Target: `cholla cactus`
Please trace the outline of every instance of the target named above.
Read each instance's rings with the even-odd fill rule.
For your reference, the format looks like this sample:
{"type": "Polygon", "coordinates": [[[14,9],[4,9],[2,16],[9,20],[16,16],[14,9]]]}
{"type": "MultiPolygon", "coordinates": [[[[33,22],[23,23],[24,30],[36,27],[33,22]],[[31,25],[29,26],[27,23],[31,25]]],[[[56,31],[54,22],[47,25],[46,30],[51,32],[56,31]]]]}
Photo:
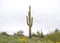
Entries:
{"type": "Polygon", "coordinates": [[[33,17],[31,17],[31,6],[29,6],[29,9],[28,16],[26,16],[27,22],[28,27],[29,25],[29,39],[31,39],[31,29],[33,22],[33,17]]]}

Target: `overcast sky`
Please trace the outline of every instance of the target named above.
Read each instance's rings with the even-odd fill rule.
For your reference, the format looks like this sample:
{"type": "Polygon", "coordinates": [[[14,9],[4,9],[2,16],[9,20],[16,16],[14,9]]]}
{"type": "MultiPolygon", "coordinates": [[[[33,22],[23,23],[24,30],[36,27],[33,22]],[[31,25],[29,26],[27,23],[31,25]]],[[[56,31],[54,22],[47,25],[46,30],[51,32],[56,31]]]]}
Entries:
{"type": "Polygon", "coordinates": [[[46,34],[50,32],[48,31],[52,31],[56,28],[58,28],[60,31],[60,0],[0,0],[0,32],[5,31],[10,34],[14,34],[12,33],[16,32],[20,30],[23,30],[25,35],[28,35],[28,27],[26,23],[26,15],[28,15],[28,9],[29,11],[28,7],[29,9],[29,5],[31,5],[31,14],[33,18],[33,21],[32,32],[35,32],[36,34],[38,28],[38,31],[41,31],[41,28],[44,34],[46,34]]]}

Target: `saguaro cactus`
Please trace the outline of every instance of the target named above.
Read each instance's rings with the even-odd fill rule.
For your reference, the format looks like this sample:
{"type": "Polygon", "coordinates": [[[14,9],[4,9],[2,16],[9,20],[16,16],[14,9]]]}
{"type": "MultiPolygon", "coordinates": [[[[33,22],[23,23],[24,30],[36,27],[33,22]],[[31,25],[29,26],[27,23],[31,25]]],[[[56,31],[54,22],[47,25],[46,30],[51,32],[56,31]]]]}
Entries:
{"type": "Polygon", "coordinates": [[[33,17],[31,17],[31,6],[29,6],[29,9],[28,16],[26,16],[27,22],[28,27],[29,25],[29,39],[31,39],[31,29],[33,22],[33,17]]]}

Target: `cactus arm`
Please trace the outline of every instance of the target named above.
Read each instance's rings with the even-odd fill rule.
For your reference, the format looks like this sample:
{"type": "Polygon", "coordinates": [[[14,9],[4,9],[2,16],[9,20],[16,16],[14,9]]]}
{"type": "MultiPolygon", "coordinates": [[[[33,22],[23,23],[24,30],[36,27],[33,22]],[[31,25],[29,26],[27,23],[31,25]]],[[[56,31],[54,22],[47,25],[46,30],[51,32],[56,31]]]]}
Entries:
{"type": "Polygon", "coordinates": [[[32,28],[33,20],[33,16],[30,21],[30,25],[32,28]]]}
{"type": "Polygon", "coordinates": [[[33,25],[33,18],[32,16],[31,25],[33,25]]]}
{"type": "Polygon", "coordinates": [[[27,25],[29,26],[28,16],[26,16],[27,25]]]}

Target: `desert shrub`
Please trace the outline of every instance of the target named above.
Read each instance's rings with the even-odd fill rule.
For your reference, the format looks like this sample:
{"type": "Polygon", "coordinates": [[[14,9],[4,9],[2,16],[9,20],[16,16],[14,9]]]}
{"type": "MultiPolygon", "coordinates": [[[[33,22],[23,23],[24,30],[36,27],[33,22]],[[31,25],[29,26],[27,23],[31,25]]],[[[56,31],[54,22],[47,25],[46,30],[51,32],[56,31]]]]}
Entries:
{"type": "Polygon", "coordinates": [[[9,36],[6,32],[2,32],[1,35],[4,35],[9,36]]]}

